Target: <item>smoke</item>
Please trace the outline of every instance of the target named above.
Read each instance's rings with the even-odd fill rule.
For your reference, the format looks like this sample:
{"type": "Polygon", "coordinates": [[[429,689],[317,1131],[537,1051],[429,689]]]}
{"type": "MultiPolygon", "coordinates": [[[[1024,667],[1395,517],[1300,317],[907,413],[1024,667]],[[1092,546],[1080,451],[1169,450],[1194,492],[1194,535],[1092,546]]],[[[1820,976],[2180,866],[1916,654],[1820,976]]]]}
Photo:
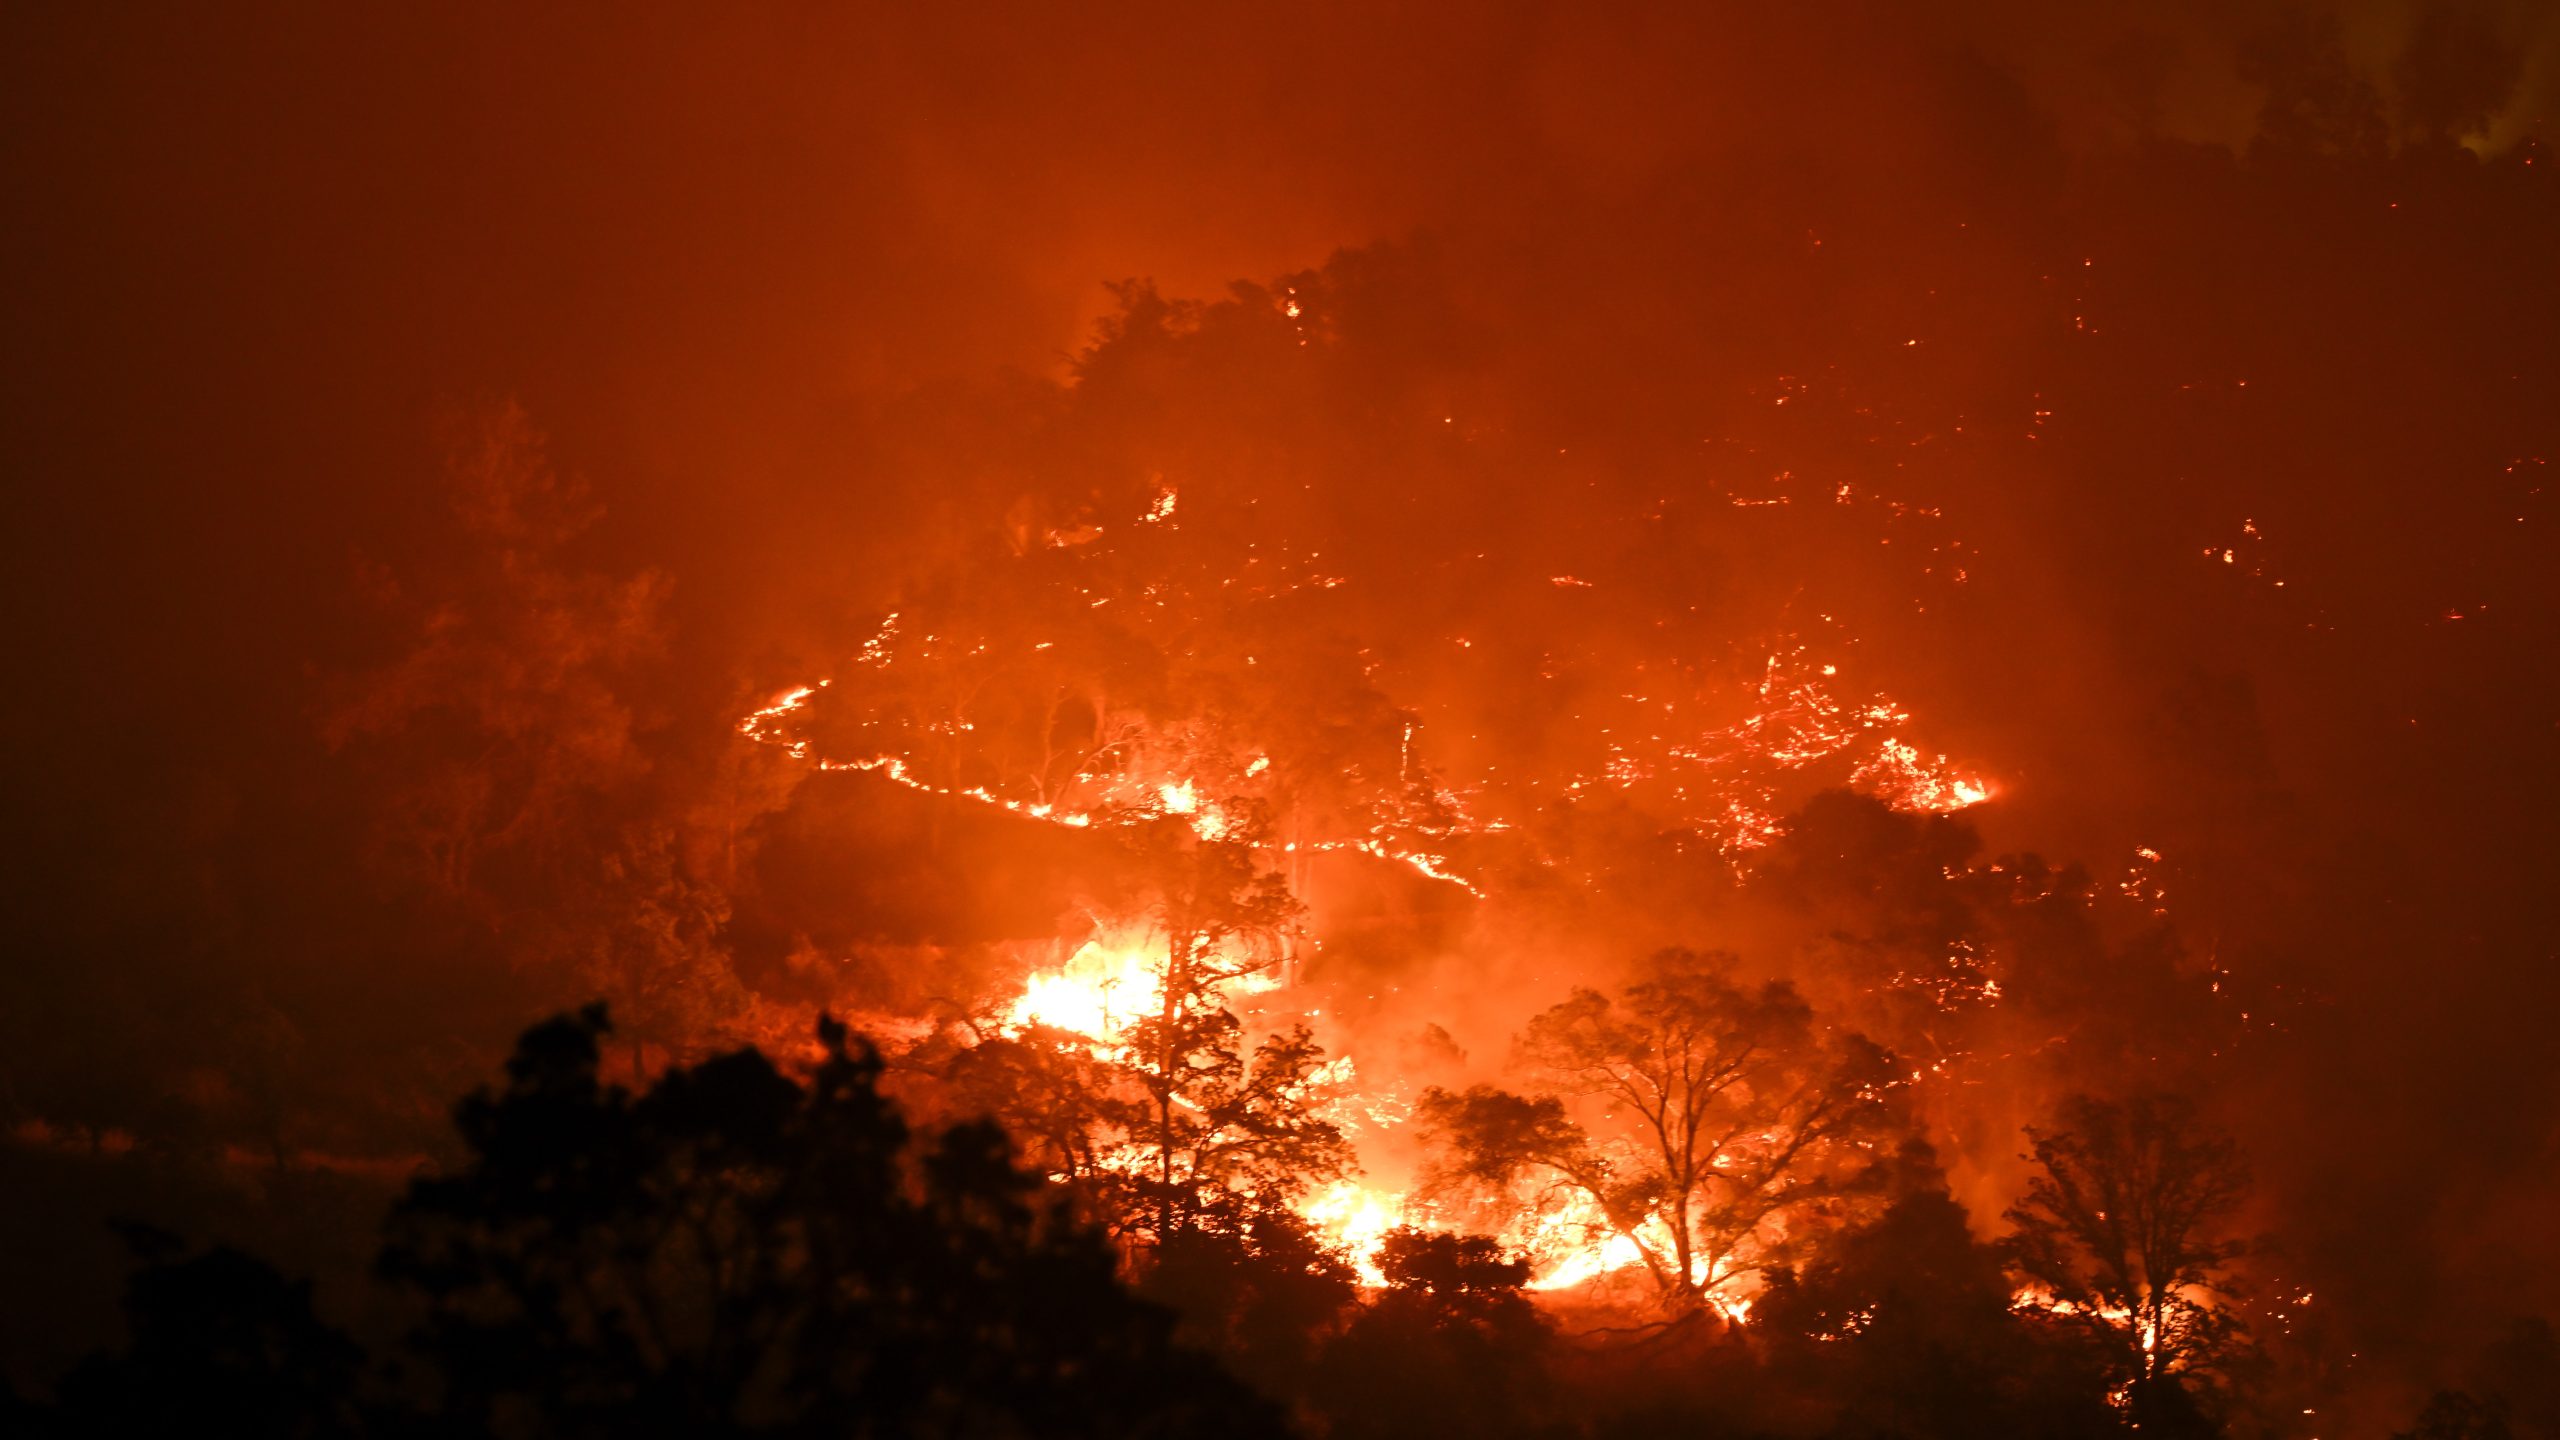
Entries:
{"type": "Polygon", "coordinates": [[[24,648],[9,725],[21,829],[0,1105],[10,1120],[312,1152],[404,1152],[524,1017],[612,982],[652,996],[651,1044],[763,1030],[771,1010],[825,1003],[907,1012],[995,983],[1079,923],[1099,882],[1074,838],[745,746],[732,723],[788,683],[841,672],[887,611],[1002,585],[1040,529],[1125,525],[1170,486],[1194,587],[1261,562],[1345,582],[1234,620],[1221,645],[1278,644],[1266,712],[1417,716],[1423,763],[1515,829],[1457,856],[1494,898],[1345,856],[1309,872],[1335,1040],[1384,1072],[1496,1066],[1521,1015],[1659,943],[1729,946],[1866,1024],[2007,1066],[1939,1115],[1977,1216],[1995,1208],[2021,1123],[2054,1091],[2164,1070],[2201,1087],[2259,1151],[2271,1228],[2351,1314],[2365,1352],[2449,1362],[2560,1264],[2516,1217],[2552,1184],[2549,939],[2552,694],[2550,160],[2560,32],[2537,5],[1714,10],[1527,5],[917,12],[579,13],[12,15],[5,121],[13,193],[7,432],[22,497],[6,580],[24,648]],[[1607,771],[1647,703],[1676,699],[1685,736],[1739,723],[1781,654],[1819,670],[1843,705],[1890,700],[1914,749],[1990,779],[1995,799],[1949,818],[1816,798],[1855,769],[1848,752],[1770,780],[1789,835],[1737,864],[1661,785],[1537,793],[1607,771]],[[2011,1003],[1956,1022],[1888,982],[1961,943],[2007,968],[2011,1003]],[[438,430],[454,409],[503,421],[455,464],[438,430]],[[539,526],[510,503],[583,494],[539,526]]]}

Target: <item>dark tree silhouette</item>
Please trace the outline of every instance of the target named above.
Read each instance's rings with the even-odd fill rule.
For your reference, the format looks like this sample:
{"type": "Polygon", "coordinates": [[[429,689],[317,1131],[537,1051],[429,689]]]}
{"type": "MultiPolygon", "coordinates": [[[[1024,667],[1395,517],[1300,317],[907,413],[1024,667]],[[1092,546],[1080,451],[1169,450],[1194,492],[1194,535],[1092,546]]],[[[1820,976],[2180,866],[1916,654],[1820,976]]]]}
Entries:
{"type": "Polygon", "coordinates": [[[2136,1418],[2150,1428],[2185,1434],[2196,1426],[2194,1399],[2213,1387],[2247,1346],[2241,1323],[2225,1301],[2235,1294],[2229,1267],[2249,1247],[2226,1232],[2248,1180],[2235,1144],[2207,1128],[2190,1102],[2178,1096],[2143,1095],[2120,1103],[2076,1096],[2061,1105],[2058,1128],[2029,1130],[2037,1172],[2023,1198],[2006,1213],[2016,1230],[2010,1245],[2015,1264],[2048,1297],[2050,1313],[2088,1330],[2112,1353],[2119,1381],[2128,1384],[2136,1418]]]}
{"type": "Polygon", "coordinates": [[[1547,1362],[1551,1333],[1522,1290],[1531,1273],[1527,1263],[1502,1253],[1491,1239],[1402,1229],[1387,1235],[1376,1258],[1387,1287],[1356,1315],[1326,1350],[1314,1389],[1332,1435],[1349,1440],[1387,1440],[1432,1433],[1496,1436],[1546,1433],[1556,1422],[1556,1388],[1547,1362]]]}
{"type": "Polygon", "coordinates": [[[1662,951],[1616,998],[1586,988],[1532,1019],[1517,1043],[1519,1068],[1532,1087],[1527,1096],[1481,1085],[1460,1093],[1428,1090],[1418,1110],[1449,1152],[1432,1177],[1434,1189],[1510,1189],[1524,1183],[1589,1199],[1617,1233],[1632,1237],[1663,1293],[1691,1303],[1763,1268],[1770,1251],[1772,1222],[1789,1210],[1840,1194],[1870,1159],[1856,1143],[1885,1122],[1894,1075],[1888,1055],[1856,1035],[1826,1044],[1814,1034],[1811,1011],[1785,981],[1752,988],[1735,981],[1731,956],[1662,951]],[[1571,1107],[1588,1105],[1596,1131],[1571,1107]]]}
{"type": "Polygon", "coordinates": [[[1276,1398],[1304,1392],[1320,1349],[1359,1301],[1355,1271],[1340,1252],[1327,1246],[1296,1213],[1277,1206],[1262,1206],[1235,1223],[1171,1234],[1149,1254],[1138,1284],[1140,1294],[1174,1308],[1183,1318],[1178,1338],[1215,1354],[1235,1373],[1276,1398]]]}
{"type": "Polygon", "coordinates": [[[2513,1433],[2505,1403],[2494,1397],[2484,1400],[2461,1391],[2438,1391],[2429,1399],[2411,1430],[2396,1432],[2392,1440],[2512,1440],[2513,1433]]]}
{"type": "Polygon", "coordinates": [[[1751,1311],[1755,1327],[1770,1335],[1779,1370],[1838,1407],[1840,1432],[1932,1437],[2101,1434],[2119,1427],[2104,1398],[2108,1386],[2103,1359],[2078,1336],[2054,1333],[2014,1313],[2000,1250],[1975,1239],[1930,1147],[1917,1139],[1905,1142],[1893,1169],[1892,1202],[1875,1220],[1833,1235],[1802,1268],[1777,1269],[1751,1311]]]}
{"type": "Polygon", "coordinates": [[[1256,856],[1268,824],[1255,807],[1242,806],[1219,839],[1200,837],[1189,825],[1167,819],[1131,827],[1129,832],[1159,897],[1155,914],[1166,940],[1157,1009],[1131,1024],[1122,1040],[1123,1063],[1143,1099],[1126,1110],[1126,1135],[1144,1159],[1126,1175],[1130,1192],[1121,1208],[1131,1227],[1159,1243],[1203,1224],[1232,1228],[1255,1206],[1275,1203],[1341,1176],[1351,1168],[1351,1150],[1336,1127],[1312,1114],[1308,1104],[1324,1054],[1303,1024],[1265,1037],[1247,1051],[1243,1026],[1226,1002],[1230,984],[1278,964],[1277,934],[1298,910],[1278,876],[1261,871],[1256,856]]]}
{"type": "Polygon", "coordinates": [[[177,1239],[146,1227],[128,1226],[125,1237],[142,1264],[131,1279],[124,1304],[130,1335],[124,1352],[86,1359],[67,1376],[60,1389],[60,1429],[73,1436],[205,1435],[278,1437],[282,1440],[333,1440],[363,1433],[354,1391],[364,1358],[356,1343],[313,1313],[310,1283],[288,1280],[260,1259],[228,1247],[181,1255],[177,1239]]]}
{"type": "MultiPolygon", "coordinates": [[[[1024,1161],[1058,1180],[1089,1193],[1112,1194],[1122,1180],[1110,1167],[1126,1107],[1127,1076],[1118,1062],[1098,1053],[1090,1037],[1037,1025],[1015,1035],[990,1027],[958,1036],[937,1036],[937,1041],[950,1047],[934,1066],[947,1088],[955,1113],[998,1116],[1022,1150],[1024,1161]]],[[[911,1051],[909,1064],[921,1057],[911,1051]]]]}
{"type": "Polygon", "coordinates": [[[1013,1162],[1005,1136],[990,1123],[958,1126],[923,1148],[878,1085],[880,1061],[831,1020],[820,1023],[821,1060],[803,1083],[750,1049],[670,1072],[637,1098],[598,1079],[598,1048],[608,1022],[597,1007],[527,1032],[501,1089],[468,1099],[457,1114],[470,1159],[459,1171],[418,1181],[394,1213],[380,1272],[418,1292],[428,1315],[416,1341],[443,1384],[436,1420],[477,1433],[537,1435],[1082,1435],[1279,1434],[1276,1417],[1205,1358],[1173,1345],[1171,1316],[1119,1287],[1110,1248],[1013,1162]]]}

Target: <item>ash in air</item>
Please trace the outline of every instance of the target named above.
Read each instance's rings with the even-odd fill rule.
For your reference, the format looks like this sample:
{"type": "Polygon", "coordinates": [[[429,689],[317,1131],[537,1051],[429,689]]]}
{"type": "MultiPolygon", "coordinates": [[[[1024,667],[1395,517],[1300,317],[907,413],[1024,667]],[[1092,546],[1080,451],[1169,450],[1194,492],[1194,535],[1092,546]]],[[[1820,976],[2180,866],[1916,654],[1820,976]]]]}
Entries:
{"type": "Polygon", "coordinates": [[[2547,149],[2560,31],[2531,5],[1793,15],[1687,5],[712,16],[10,17],[13,366],[20,828],[0,1026],[0,1158],[22,1233],[1,1267],[1,1415],[49,1428],[1047,1433],[2560,1436],[2552,890],[2560,784],[2551,458],[2560,447],[2560,198],[2547,149]]]}

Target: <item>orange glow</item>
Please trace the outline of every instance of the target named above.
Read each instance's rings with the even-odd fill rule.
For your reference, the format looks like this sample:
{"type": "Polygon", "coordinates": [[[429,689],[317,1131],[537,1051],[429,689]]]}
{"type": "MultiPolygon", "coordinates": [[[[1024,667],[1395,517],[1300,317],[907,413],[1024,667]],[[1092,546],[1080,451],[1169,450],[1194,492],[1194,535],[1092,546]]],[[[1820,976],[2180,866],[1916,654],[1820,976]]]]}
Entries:
{"type": "MultiPolygon", "coordinates": [[[[1210,717],[1094,711],[1085,719],[1101,742],[1080,765],[1042,782],[933,778],[1002,770],[967,761],[978,730],[966,715],[863,708],[944,662],[983,655],[994,642],[925,632],[896,613],[884,620],[842,676],[787,688],[736,722],[739,733],[819,771],[868,773],[914,792],[988,806],[1042,824],[1089,830],[1141,819],[1176,819],[1204,842],[1235,835],[1242,808],[1283,792],[1269,736],[1222,732],[1210,717]],[[849,756],[823,754],[812,738],[813,713],[823,705],[854,706],[855,733],[908,747],[849,756]]],[[[1691,830],[1737,864],[1783,837],[1795,776],[1826,775],[1908,812],[1945,814],[1989,801],[1993,783],[1910,739],[1911,714],[1889,696],[1852,687],[1837,651],[1789,634],[1776,638],[1739,697],[1646,680],[1628,689],[1603,726],[1599,773],[1567,778],[1563,793],[1642,790],[1667,796],[1691,830]],[[1737,719],[1725,718],[1736,698],[1750,707],[1737,719]]],[[[1364,857],[1480,899],[1488,892],[1458,856],[1504,836],[1512,819],[1479,819],[1507,782],[1494,765],[1477,784],[1452,783],[1434,768],[1431,730],[1410,717],[1401,722],[1394,759],[1399,775],[1424,803],[1359,815],[1360,823],[1310,831],[1302,821],[1270,834],[1259,863],[1295,879],[1308,856],[1364,857]]],[[[1129,1026],[1162,1005],[1165,941],[1127,918],[1056,966],[1031,974],[1000,1015],[1008,1032],[1061,1031],[1100,1059],[1116,1056],[1129,1026]]],[[[1559,1294],[1635,1270],[1662,1284],[1679,1248],[1655,1219],[1622,1229],[1591,1200],[1550,1197],[1504,1220],[1493,1239],[1529,1264],[1531,1290],[1559,1294]]],[[[1395,1228],[1447,1229],[1447,1220],[1396,1187],[1350,1177],[1321,1186],[1296,1204],[1314,1230],[1347,1257],[1364,1284],[1381,1285],[1377,1248],[1395,1228]]],[[[1404,1103],[1342,1055],[1325,1064],[1326,1111],[1355,1136],[1393,1129],[1404,1103]]],[[[1729,1256],[1694,1258],[1685,1288],[1737,1322],[1750,1311],[1750,1272],[1729,1256]]],[[[1110,564],[1119,527],[1096,524],[1075,530],[1075,564],[1110,564]]],[[[1221,988],[1234,995],[1270,995],[1285,983],[1280,966],[1247,965],[1221,988]]],[[[1326,590],[1343,578],[1314,570],[1275,582],[1250,567],[1224,584],[1326,590]]],[[[1173,528],[1176,496],[1167,488],[1147,502],[1138,524],[1173,528]]],[[[1138,591],[1150,617],[1173,615],[1173,592],[1152,578],[1138,591]]],[[[1265,1017],[1317,1018],[1313,1001],[1265,1003],[1265,1017]]],[[[1082,591],[1088,609],[1132,600],[1123,587],[1082,591]]],[[[1548,577],[1556,591],[1593,591],[1592,581],[1568,572],[1548,577]]],[[[1057,643],[1042,637],[1025,654],[1046,663],[1057,643]]],[[[1999,1001],[1996,981],[1978,988],[1986,1003],[1999,1001]]]]}
{"type": "Polygon", "coordinates": [[[1301,1207],[1301,1213],[1318,1234],[1348,1255],[1363,1286],[1377,1287],[1386,1283],[1377,1261],[1379,1248],[1387,1233],[1407,1224],[1405,1198],[1400,1194],[1374,1189],[1353,1180],[1339,1181],[1310,1197],[1301,1207]]]}
{"type": "Polygon", "coordinates": [[[1005,1012],[1006,1023],[1015,1029],[1045,1025],[1099,1041],[1115,1041],[1128,1020],[1159,1008],[1162,1000],[1161,962],[1134,948],[1088,941],[1060,970],[1030,976],[1022,993],[1005,1012]]]}

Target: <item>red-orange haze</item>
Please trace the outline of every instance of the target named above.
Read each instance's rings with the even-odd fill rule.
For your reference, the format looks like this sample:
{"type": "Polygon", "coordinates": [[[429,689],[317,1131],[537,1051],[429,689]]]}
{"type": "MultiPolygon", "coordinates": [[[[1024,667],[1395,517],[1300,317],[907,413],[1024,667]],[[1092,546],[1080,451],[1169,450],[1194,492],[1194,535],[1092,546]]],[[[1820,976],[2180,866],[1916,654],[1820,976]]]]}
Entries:
{"type": "Polygon", "coordinates": [[[0,982],[0,1213],[51,1239],[1,1258],[0,1379],[34,1390],[113,1325],[114,1214],[273,1241],[304,1269],[353,1275],[385,1180],[445,1154],[444,1112],[531,1019],[605,997],[628,1079],[746,1041],[793,1051],[823,1009],[873,1034],[923,1124],[991,1109],[1139,1258],[1172,1230],[1285,1210],[1375,1291],[1391,1229],[1493,1236],[1602,1388],[1670,1406],[1677,1387],[1590,1337],[1678,1310],[1767,1348],[1754,1306],[1851,1255],[1889,1199],[1943,1184],[1978,1241],[2007,1235],[2071,1100],[2182,1096],[2249,1161],[2230,1293],[2137,1315],[2060,1297],[2011,1251],[2002,1293],[2164,1349],[2228,1317],[2249,1324],[2230,1434],[2389,1434],[2435,1389],[2483,1386],[2517,1321],[2560,1313],[2560,1067],[2549,1044],[2560,871],[2560,161],[2547,149],[2560,29],[2535,5],[1789,9],[1698,4],[866,9],[13,12],[3,24],[12,668],[10,961],[0,982]],[[1245,1099],[1176,1082],[1224,1019],[1245,1099]],[[1069,1144],[1020,1077],[1087,1086],[1069,1144]],[[1684,1181],[1664,1113],[1721,1138],[1684,1181]]]}

